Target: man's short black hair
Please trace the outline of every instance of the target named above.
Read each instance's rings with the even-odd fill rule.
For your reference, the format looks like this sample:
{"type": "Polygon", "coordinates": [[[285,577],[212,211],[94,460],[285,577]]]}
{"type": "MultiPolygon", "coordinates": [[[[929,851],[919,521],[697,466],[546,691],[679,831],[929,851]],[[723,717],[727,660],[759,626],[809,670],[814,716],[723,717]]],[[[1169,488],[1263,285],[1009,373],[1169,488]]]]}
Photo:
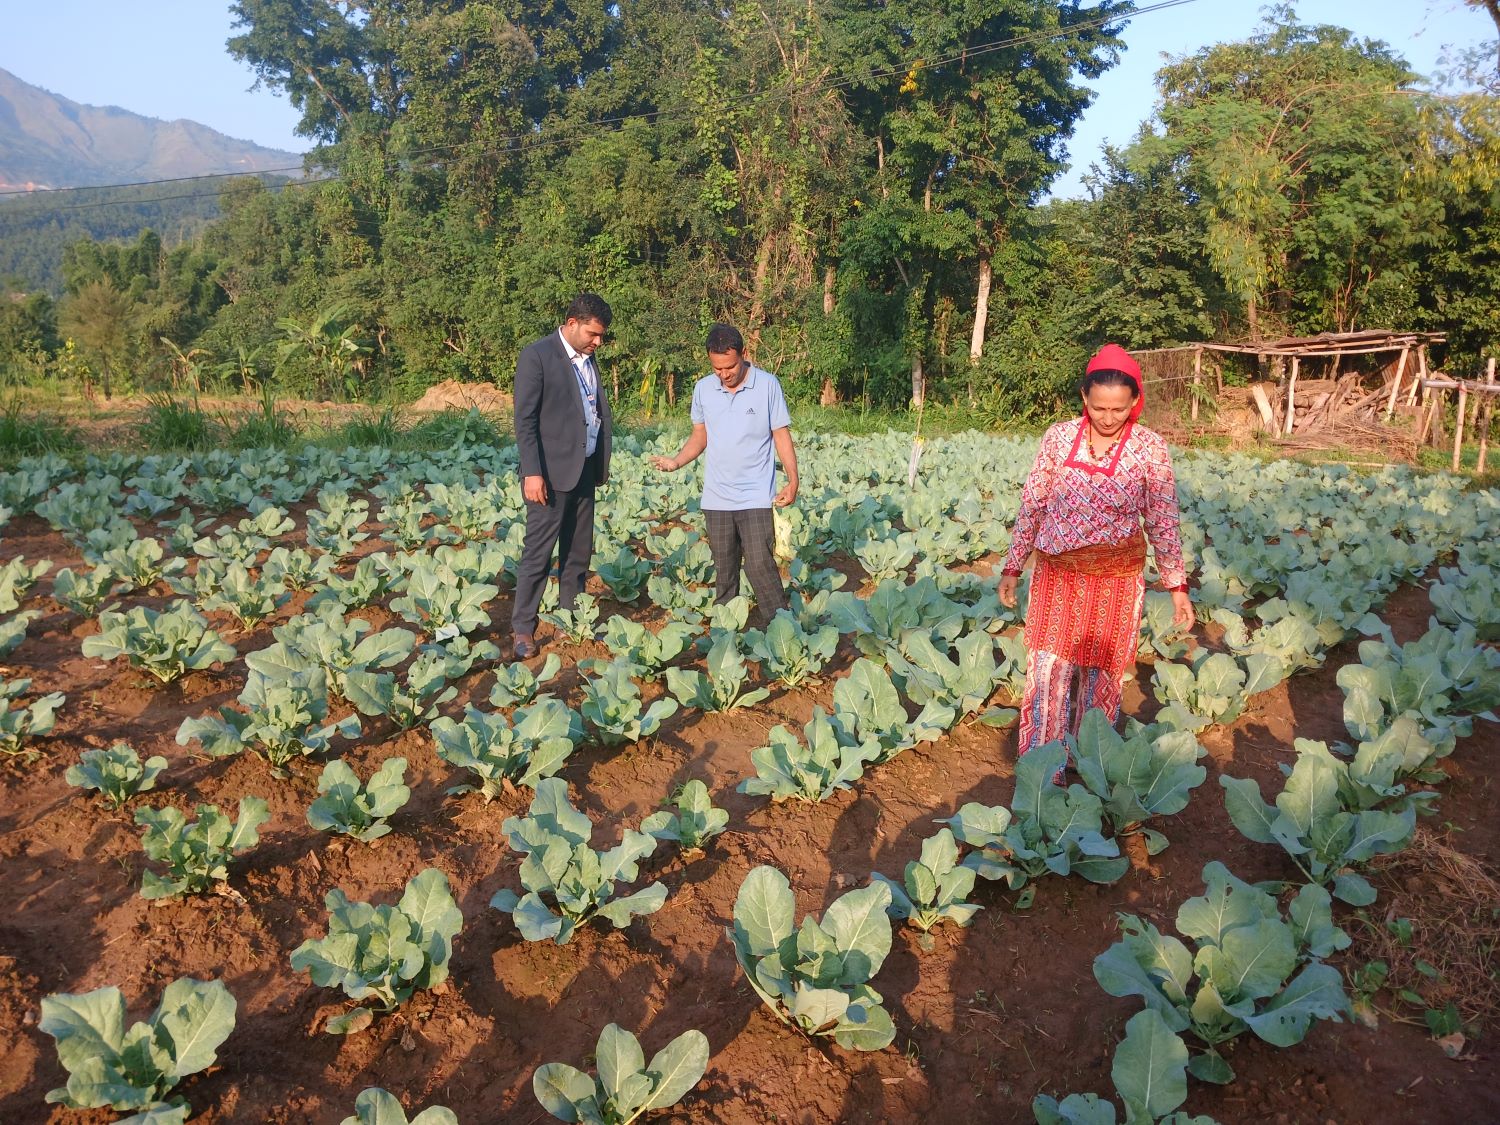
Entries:
{"type": "Polygon", "coordinates": [[[576,296],[568,306],[565,315],[565,320],[596,321],[607,328],[612,320],[612,311],[609,305],[600,295],[590,292],[584,292],[576,296]]]}
{"type": "Polygon", "coordinates": [[[743,354],[744,350],[744,342],[742,334],[733,326],[722,323],[712,325],[707,335],[706,350],[711,354],[724,354],[732,351],[743,354]]]}

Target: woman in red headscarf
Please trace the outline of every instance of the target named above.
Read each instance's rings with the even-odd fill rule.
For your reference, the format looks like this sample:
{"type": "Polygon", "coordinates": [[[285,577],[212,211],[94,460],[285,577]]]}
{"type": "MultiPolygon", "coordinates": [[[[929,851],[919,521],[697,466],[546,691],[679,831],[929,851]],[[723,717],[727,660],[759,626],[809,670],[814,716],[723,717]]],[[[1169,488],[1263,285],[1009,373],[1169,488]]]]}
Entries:
{"type": "Polygon", "coordinates": [[[1017,580],[1029,556],[1036,551],[1026,622],[1027,675],[1019,722],[1019,753],[1075,733],[1084,711],[1098,707],[1117,722],[1124,674],[1134,665],[1144,590],[1143,576],[1148,536],[1163,586],[1172,591],[1175,623],[1189,629],[1196,619],[1188,595],[1179,534],[1179,512],[1170,453],[1163,438],[1137,423],[1144,401],[1139,365],[1121,346],[1107,343],[1089,362],[1081,389],[1083,416],[1053,425],[1044,435],[1036,461],[1027,479],[998,591],[1002,604],[1015,606],[1017,580]]]}

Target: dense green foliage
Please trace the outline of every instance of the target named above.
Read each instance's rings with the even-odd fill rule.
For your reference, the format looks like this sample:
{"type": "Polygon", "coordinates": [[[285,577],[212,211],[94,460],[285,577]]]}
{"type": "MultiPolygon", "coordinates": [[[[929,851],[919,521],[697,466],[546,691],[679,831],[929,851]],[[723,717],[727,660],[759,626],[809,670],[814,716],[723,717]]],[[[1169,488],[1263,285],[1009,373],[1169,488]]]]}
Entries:
{"type": "Polygon", "coordinates": [[[1498,324],[1488,280],[1497,251],[1494,101],[1425,92],[1394,49],[1274,8],[1248,41],[1211,45],[1158,71],[1159,107],[1131,145],[1107,152],[1085,200],[1041,203],[1067,159],[1065,143],[1091,96],[1086,85],[1114,61],[1131,3],[995,0],[939,13],[898,0],[872,5],[783,3],[715,11],[659,0],[634,0],[586,14],[543,5],[380,0],[344,10],[281,0],[239,0],[230,51],[295,105],[329,180],[281,192],[250,178],[224,186],[220,220],[185,241],[179,228],[108,243],[135,225],[99,230],[69,248],[60,276],[62,296],[0,301],[0,361],[22,375],[42,371],[70,337],[76,350],[50,366],[73,378],[241,386],[275,375],[286,392],[347,398],[413,395],[440,378],[507,380],[519,347],[552,325],[569,297],[584,286],[604,292],[617,314],[604,368],[619,397],[653,409],[701,368],[701,330],[717,318],[741,324],[754,352],[804,402],[824,393],[898,408],[921,394],[967,404],[981,418],[1047,418],[1062,404],[1084,356],[1106,337],[1144,348],[1208,337],[1381,326],[1447,330],[1455,342],[1451,368],[1472,364],[1498,324]]]}

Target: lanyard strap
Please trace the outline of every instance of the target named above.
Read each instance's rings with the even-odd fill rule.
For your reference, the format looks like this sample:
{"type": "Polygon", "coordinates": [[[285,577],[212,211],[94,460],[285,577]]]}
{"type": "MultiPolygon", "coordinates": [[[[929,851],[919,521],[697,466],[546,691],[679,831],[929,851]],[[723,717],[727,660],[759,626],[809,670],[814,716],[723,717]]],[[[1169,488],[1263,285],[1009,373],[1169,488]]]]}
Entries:
{"type": "MultiPolygon", "coordinates": [[[[597,403],[597,389],[591,390],[583,374],[583,370],[579,363],[573,361],[572,365],[579,388],[584,400],[587,404],[590,417],[588,421],[591,426],[599,425],[600,419],[597,403]]],[[[588,357],[581,357],[583,365],[587,365],[589,361],[588,357]]]]}

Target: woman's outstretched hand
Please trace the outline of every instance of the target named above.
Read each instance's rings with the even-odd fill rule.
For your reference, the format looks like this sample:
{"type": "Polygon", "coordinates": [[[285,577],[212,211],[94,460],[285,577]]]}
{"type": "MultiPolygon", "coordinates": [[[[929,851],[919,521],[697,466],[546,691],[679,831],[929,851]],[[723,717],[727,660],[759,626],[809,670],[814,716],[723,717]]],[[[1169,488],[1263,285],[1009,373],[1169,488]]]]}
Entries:
{"type": "MultiPolygon", "coordinates": [[[[1174,611],[1173,624],[1179,626],[1185,631],[1191,630],[1196,622],[1196,616],[1194,608],[1187,592],[1179,590],[1171,592],[1174,611]]],[[[1002,593],[1001,600],[1005,600],[1002,593]]]]}
{"type": "Polygon", "coordinates": [[[999,583],[997,592],[999,600],[1007,609],[1016,607],[1018,579],[1016,575],[1003,575],[999,583]]]}

